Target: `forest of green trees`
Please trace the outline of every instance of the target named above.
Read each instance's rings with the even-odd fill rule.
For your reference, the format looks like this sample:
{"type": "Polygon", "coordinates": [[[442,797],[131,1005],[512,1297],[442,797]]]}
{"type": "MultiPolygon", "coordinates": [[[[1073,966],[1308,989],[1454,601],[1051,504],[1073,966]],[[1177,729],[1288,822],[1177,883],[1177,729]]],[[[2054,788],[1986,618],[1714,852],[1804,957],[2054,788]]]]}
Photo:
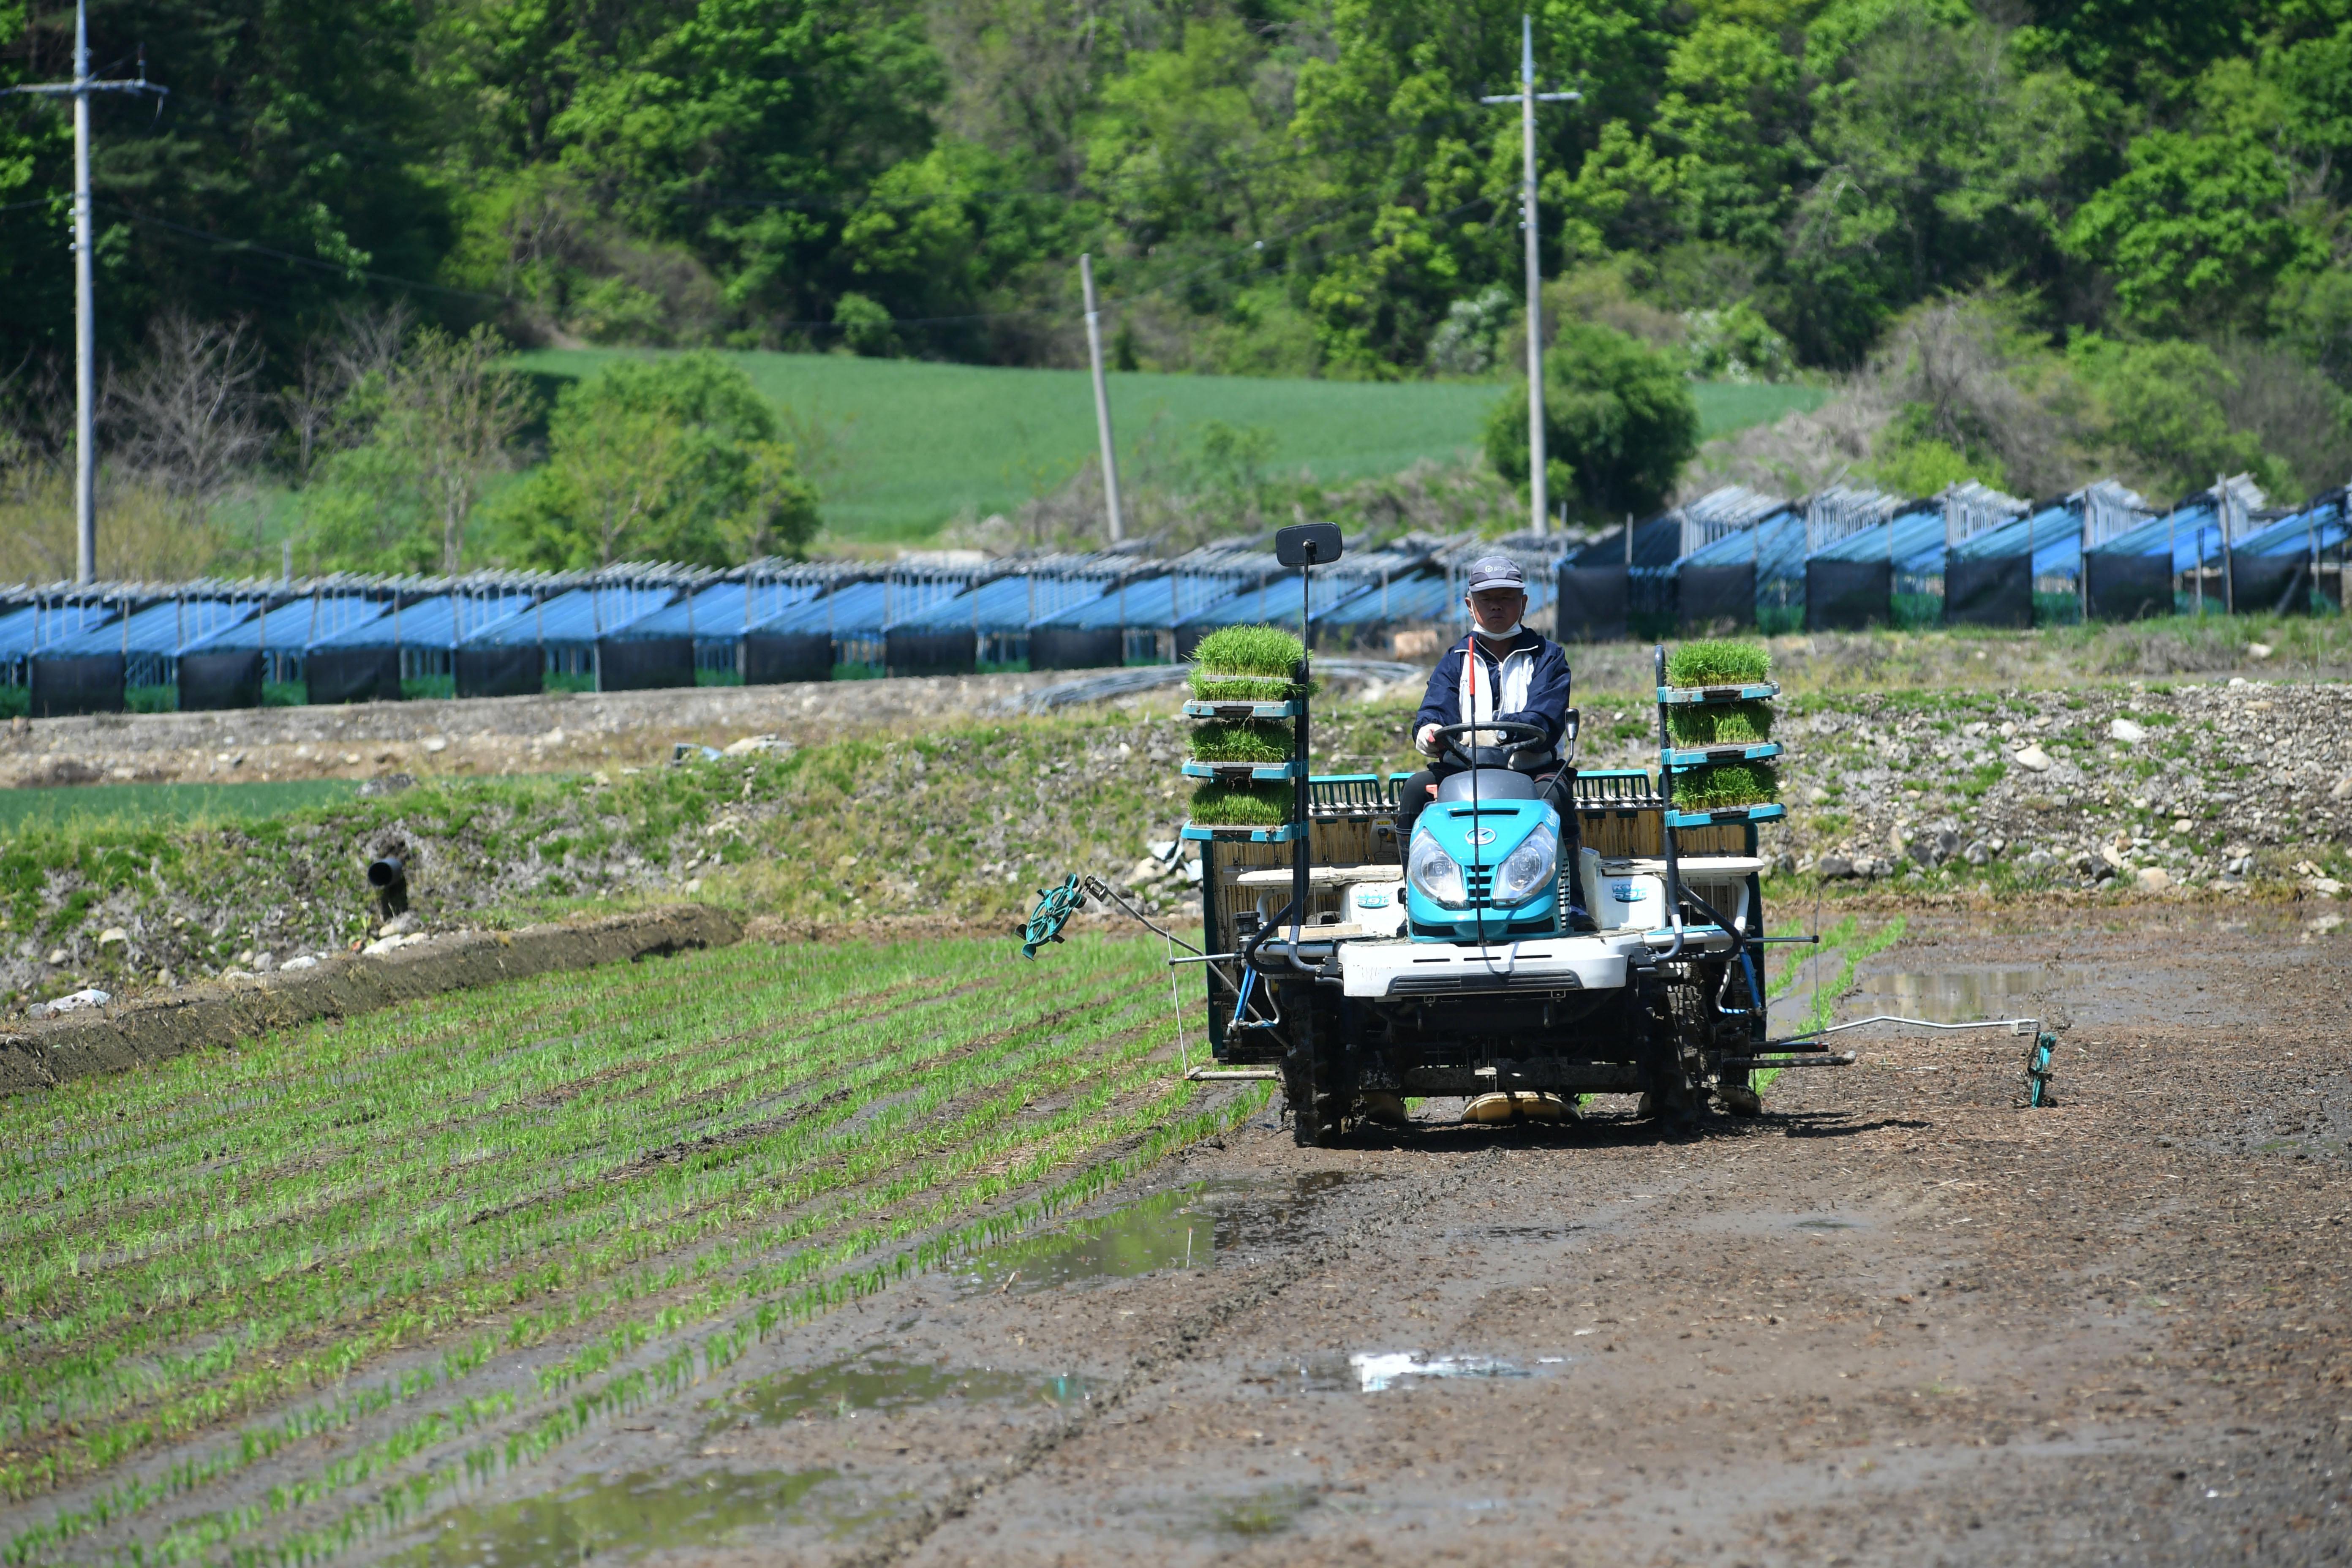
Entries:
{"type": "MultiPolygon", "coordinates": [[[[251,461],[307,483],[321,431],[363,445],[365,421],[310,418],[324,365],[395,303],[445,355],[469,341],[776,349],[1065,366],[1083,355],[1074,258],[1095,254],[1119,367],[1334,378],[1502,377],[1519,351],[1517,111],[1477,102],[1516,85],[1520,0],[95,0],[95,62],[119,71],[141,50],[169,101],[100,100],[95,110],[102,352],[120,367],[153,353],[157,331],[237,324],[259,420],[251,461]]],[[[1863,411],[1842,463],[1914,489],[1971,474],[2029,493],[2115,470],[2163,498],[2238,469],[2298,494],[2347,479],[2347,389],[2352,389],[2352,0],[1533,0],[1538,78],[1584,96],[1540,111],[1544,264],[1569,333],[1552,351],[1568,391],[1630,354],[1713,379],[1821,377],[1863,411]]],[[[37,450],[73,319],[63,218],[71,141],[58,108],[21,98],[0,107],[0,343],[20,449],[37,450]]],[[[710,550],[807,514],[776,431],[743,428],[728,464],[761,521],[698,525],[710,550]]],[[[50,80],[67,73],[73,10],[68,0],[0,3],[0,79],[50,80]]],[[[1570,473],[1570,493],[1597,513],[1623,496],[1570,473]]],[[[1746,471],[1811,478],[1759,447],[1746,471]]],[[[542,543],[560,481],[537,498],[542,543]]]]}

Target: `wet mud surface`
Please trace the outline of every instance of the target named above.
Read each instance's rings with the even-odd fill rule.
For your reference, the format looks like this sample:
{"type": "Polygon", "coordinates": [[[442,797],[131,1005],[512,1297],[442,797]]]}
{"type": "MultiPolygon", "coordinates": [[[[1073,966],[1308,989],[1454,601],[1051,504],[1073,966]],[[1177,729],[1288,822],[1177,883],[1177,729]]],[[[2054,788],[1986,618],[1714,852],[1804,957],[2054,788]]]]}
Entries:
{"type": "Polygon", "coordinates": [[[507,1475],[355,1558],[420,1564],[700,1563],[2331,1563],[2352,1554],[2352,941],[2167,915],[2064,938],[1915,919],[1909,940],[1869,963],[1842,1015],[1928,1008],[2064,1017],[2054,1109],[2017,1110],[2019,1040],[1860,1030],[1858,1068],[1784,1075],[1760,1117],[1669,1137],[1611,1097],[1562,1130],[1461,1127],[1456,1101],[1429,1100],[1414,1131],[1336,1151],[1298,1151],[1272,1110],[1055,1229],[963,1259],[759,1345],[719,1377],[507,1475]]]}

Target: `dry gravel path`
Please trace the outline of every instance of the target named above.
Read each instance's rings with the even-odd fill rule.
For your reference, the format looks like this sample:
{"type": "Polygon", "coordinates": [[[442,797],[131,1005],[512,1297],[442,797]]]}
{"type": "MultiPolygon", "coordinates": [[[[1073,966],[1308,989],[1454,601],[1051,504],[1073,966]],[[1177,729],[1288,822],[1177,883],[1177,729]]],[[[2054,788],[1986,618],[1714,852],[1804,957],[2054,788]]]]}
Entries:
{"type": "Polygon", "coordinates": [[[2018,1110],[2012,1043],[1875,1039],[1856,1070],[1787,1075],[1761,1119],[1667,1140],[1602,1100],[1586,1125],[1553,1134],[1449,1127],[1433,1101],[1415,1134],[1337,1151],[1297,1151],[1270,1113],[1101,1206],[1100,1233],[1045,1237],[910,1282],[763,1347],[694,1395],[600,1433],[557,1467],[515,1472],[419,1533],[375,1543],[365,1555],[420,1562],[554,1563],[586,1546],[656,1563],[896,1561],[931,1564],[1303,1563],[1859,1563],[2341,1562],[2352,1548],[2351,994],[2347,942],[2283,922],[2144,910],[2116,929],[2049,937],[1925,917],[1872,971],[1964,973],[2066,1021],[2055,1110],[2018,1110]],[[1492,1375],[1381,1377],[1360,1355],[1493,1358],[1492,1375]]]}

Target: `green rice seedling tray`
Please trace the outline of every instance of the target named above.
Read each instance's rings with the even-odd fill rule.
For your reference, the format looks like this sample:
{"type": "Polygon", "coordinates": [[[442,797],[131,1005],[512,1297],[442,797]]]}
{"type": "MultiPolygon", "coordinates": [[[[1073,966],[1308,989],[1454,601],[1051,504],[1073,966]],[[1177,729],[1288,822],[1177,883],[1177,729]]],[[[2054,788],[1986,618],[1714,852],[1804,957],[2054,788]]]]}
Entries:
{"type": "Polygon", "coordinates": [[[1779,742],[1757,742],[1685,749],[1666,749],[1662,754],[1668,766],[1685,768],[1734,762],[1763,760],[1779,756],[1783,749],[1779,742]]]}
{"type": "Polygon", "coordinates": [[[1295,759],[1287,762],[1266,764],[1188,760],[1183,763],[1181,772],[1188,777],[1216,780],[1229,784],[1288,782],[1296,779],[1306,764],[1295,759]]]}
{"type": "Polygon", "coordinates": [[[1182,704],[1182,714],[1188,718],[1228,721],[1295,719],[1297,711],[1297,701],[1221,701],[1189,700],[1182,704]]]}
{"type": "Polygon", "coordinates": [[[1763,682],[1744,685],[1690,688],[1660,687],[1655,689],[1657,701],[1666,704],[1711,703],[1769,700],[1777,698],[1780,689],[1777,683],[1763,682]]]}
{"type": "Polygon", "coordinates": [[[1783,819],[1786,815],[1786,806],[1780,803],[1765,803],[1742,806],[1728,806],[1699,811],[1668,808],[1664,814],[1665,826],[1675,828],[1708,826],[1735,822],[1763,822],[1783,819]]]}
{"type": "Polygon", "coordinates": [[[1259,843],[1288,843],[1302,836],[1307,825],[1293,823],[1269,827],[1254,827],[1200,825],[1188,822],[1180,829],[1180,837],[1185,840],[1259,843]]]}

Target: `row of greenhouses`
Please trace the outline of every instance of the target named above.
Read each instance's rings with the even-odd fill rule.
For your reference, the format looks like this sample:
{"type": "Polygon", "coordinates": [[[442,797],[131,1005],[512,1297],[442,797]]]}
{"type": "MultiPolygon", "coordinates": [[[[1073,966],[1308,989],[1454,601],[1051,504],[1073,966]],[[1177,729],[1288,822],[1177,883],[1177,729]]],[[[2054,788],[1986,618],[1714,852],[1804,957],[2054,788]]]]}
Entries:
{"type": "Polygon", "coordinates": [[[1559,571],[1559,635],[1581,641],[1727,626],[1781,631],[1952,625],[2014,627],[2179,614],[2343,613],[2347,492],[2330,491],[2297,507],[2273,507],[2243,474],[2160,510],[2111,479],[2045,501],[2030,502],[1969,481],[1925,500],[1840,486],[1792,501],[1734,486],[1608,535],[1572,552],[1559,571]]]}
{"type": "MultiPolygon", "coordinates": [[[[938,552],[887,563],[763,561],[726,571],[629,562],[586,573],[31,586],[0,591],[0,704],[35,715],[503,695],[1171,663],[1222,625],[1299,621],[1301,584],[1260,538],[1158,558],[1141,550],[1000,558],[938,552]]],[[[1408,535],[1318,571],[1308,629],[1320,648],[1423,648],[1397,633],[1459,630],[1467,564],[1499,548],[1516,555],[1528,574],[1531,620],[1575,641],[1736,627],[1776,631],[1942,624],[2016,626],[2157,615],[2342,611],[2348,522],[2346,491],[2277,509],[2242,475],[2161,511],[2111,479],[2039,504],[1966,483],[1924,500],[1839,486],[1794,500],[1733,486],[1599,537],[1408,535]]]]}

